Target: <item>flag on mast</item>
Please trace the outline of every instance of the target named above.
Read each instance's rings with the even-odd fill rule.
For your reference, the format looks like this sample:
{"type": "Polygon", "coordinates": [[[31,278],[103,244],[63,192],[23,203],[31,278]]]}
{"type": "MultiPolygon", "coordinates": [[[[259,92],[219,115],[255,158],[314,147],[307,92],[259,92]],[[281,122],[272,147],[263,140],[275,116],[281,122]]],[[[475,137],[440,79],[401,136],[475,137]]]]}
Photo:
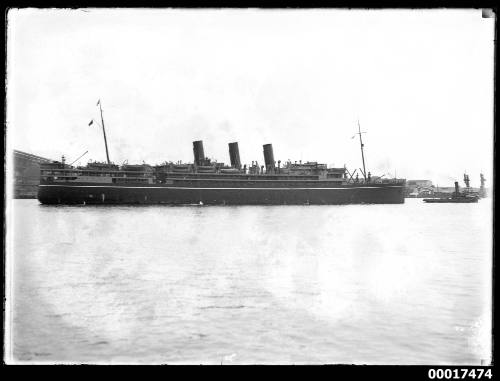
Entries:
{"type": "Polygon", "coordinates": [[[92,120],[91,120],[88,125],[91,126],[92,125],[94,121],[92,120]]]}
{"type": "Polygon", "coordinates": [[[96,105],[97,107],[100,103],[100,99],[99,99],[96,105]]]}

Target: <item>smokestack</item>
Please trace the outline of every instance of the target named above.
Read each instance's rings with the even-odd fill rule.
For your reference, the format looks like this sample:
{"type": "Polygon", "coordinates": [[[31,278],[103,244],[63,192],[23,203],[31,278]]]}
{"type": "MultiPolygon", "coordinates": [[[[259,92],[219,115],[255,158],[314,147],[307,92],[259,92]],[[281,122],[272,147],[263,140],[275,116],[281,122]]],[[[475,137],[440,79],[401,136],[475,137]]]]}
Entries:
{"type": "Polygon", "coordinates": [[[196,165],[203,165],[205,158],[203,146],[203,142],[200,140],[198,141],[194,141],[193,144],[194,161],[196,165]]]}
{"type": "Polygon", "coordinates": [[[238,144],[237,142],[232,142],[234,143],[229,143],[229,148],[230,162],[232,167],[234,168],[241,169],[241,164],[240,160],[238,144]]]}
{"type": "Polygon", "coordinates": [[[459,194],[459,186],[457,181],[455,181],[455,192],[458,197],[459,194]]]}
{"type": "Polygon", "coordinates": [[[274,158],[272,144],[267,144],[263,145],[264,154],[264,158],[265,162],[266,172],[269,172],[274,171],[274,158]]]}

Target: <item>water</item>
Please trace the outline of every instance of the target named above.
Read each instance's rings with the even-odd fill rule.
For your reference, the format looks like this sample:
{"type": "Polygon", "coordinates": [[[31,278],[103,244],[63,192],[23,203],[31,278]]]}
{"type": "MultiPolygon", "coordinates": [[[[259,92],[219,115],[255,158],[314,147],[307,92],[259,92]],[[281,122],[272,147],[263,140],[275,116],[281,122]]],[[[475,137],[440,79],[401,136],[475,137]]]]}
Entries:
{"type": "Polygon", "coordinates": [[[329,363],[382,364],[478,364],[490,361],[492,242],[492,203],[488,198],[475,204],[427,204],[412,198],[402,205],[183,207],[153,206],[137,207],[73,206],[42,206],[35,200],[14,200],[8,235],[11,245],[8,267],[8,300],[7,360],[18,363],[74,363],[317,364],[329,363]]]}

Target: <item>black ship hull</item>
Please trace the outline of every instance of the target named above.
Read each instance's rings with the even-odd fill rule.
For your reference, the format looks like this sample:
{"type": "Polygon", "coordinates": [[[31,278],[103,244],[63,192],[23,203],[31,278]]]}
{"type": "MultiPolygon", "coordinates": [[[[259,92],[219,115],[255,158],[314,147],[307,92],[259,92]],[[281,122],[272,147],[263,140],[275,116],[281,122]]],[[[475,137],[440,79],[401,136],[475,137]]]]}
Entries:
{"type": "Polygon", "coordinates": [[[125,185],[111,184],[85,183],[41,184],[38,191],[38,200],[43,204],[160,204],[183,205],[189,204],[204,205],[331,205],[354,204],[399,204],[404,203],[404,186],[400,184],[353,184],[345,185],[318,183],[312,184],[298,184],[294,186],[287,184],[255,184],[241,185],[214,183],[208,185],[200,184],[188,186],[182,186],[163,184],[129,184],[125,185]]]}
{"type": "Polygon", "coordinates": [[[433,199],[424,199],[423,201],[427,203],[476,203],[478,202],[478,198],[468,198],[465,197],[461,198],[451,198],[441,199],[437,198],[433,199]]]}

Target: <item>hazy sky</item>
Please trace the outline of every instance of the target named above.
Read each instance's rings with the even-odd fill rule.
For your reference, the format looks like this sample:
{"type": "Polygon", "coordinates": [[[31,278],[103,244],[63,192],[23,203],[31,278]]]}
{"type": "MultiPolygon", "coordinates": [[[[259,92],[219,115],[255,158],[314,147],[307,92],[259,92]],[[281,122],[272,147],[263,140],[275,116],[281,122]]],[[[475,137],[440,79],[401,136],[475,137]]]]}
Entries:
{"type": "Polygon", "coordinates": [[[7,126],[8,147],[55,159],[64,154],[70,162],[86,151],[90,151],[79,163],[106,158],[101,129],[87,125],[92,118],[99,120],[98,98],[102,102],[111,161],[156,164],[167,160],[193,162],[192,141],[203,139],[206,156],[229,163],[227,142],[238,141],[242,163],[263,162],[262,144],[273,143],[275,160],[311,160],[352,169],[362,167],[358,139],[350,139],[357,130],[358,118],[364,131],[366,166],[374,175],[392,174],[409,179],[430,179],[439,185],[451,185],[467,171],[474,187],[479,185],[479,173],[483,171],[491,186],[493,154],[493,108],[494,18],[482,18],[481,10],[190,10],[114,9],[44,10],[10,10],[8,17],[7,126]]]}

